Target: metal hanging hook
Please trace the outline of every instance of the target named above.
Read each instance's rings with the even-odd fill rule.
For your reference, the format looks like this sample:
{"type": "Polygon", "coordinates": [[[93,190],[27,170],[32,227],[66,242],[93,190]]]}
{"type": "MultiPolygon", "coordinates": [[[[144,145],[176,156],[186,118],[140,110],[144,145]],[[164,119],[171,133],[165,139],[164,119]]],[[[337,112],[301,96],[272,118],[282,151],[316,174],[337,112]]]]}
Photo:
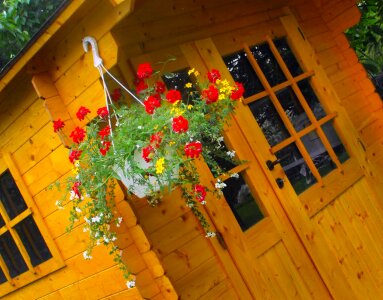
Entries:
{"type": "Polygon", "coordinates": [[[88,36],[82,39],[83,47],[85,52],[88,52],[88,45],[90,44],[92,51],[94,63],[95,68],[96,67],[100,67],[98,66],[102,65],[103,61],[99,55],[98,49],[97,42],[93,37],[88,36]]]}

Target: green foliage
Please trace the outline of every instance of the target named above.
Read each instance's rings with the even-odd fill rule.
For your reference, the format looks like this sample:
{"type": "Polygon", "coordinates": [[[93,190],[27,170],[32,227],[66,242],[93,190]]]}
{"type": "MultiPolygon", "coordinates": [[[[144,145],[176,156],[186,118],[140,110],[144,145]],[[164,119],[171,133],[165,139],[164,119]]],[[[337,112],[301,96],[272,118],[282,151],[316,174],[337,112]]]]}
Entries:
{"type": "Polygon", "coordinates": [[[383,63],[383,1],[379,0],[362,0],[358,5],[362,13],[361,21],[355,26],[347,31],[346,33],[351,45],[355,50],[361,63],[363,63],[369,73],[373,75],[382,71],[383,63]]]}
{"type": "Polygon", "coordinates": [[[16,56],[19,52],[36,33],[38,32],[42,25],[65,0],[4,0],[0,5],[0,68],[3,68],[12,58],[16,56]]]}

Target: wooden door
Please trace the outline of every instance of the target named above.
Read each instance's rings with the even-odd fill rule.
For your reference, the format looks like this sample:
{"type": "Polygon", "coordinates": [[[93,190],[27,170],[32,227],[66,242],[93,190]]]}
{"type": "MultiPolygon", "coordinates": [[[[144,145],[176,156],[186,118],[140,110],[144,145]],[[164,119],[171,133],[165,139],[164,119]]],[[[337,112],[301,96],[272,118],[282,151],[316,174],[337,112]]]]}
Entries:
{"type": "MultiPolygon", "coordinates": [[[[360,283],[352,278],[357,274],[366,274],[355,270],[365,267],[362,257],[353,257],[357,262],[349,264],[347,270],[343,269],[339,250],[351,241],[342,240],[328,241],[336,237],[319,228],[319,221],[312,217],[363,178],[356,151],[350,143],[357,138],[341,108],[331,102],[329,82],[316,62],[313,52],[292,16],[282,18],[283,25],[288,28],[283,37],[265,37],[264,43],[257,45],[244,44],[234,52],[223,57],[211,38],[183,45],[183,51],[191,66],[204,71],[214,68],[219,69],[224,77],[242,81],[248,89],[242,102],[239,106],[232,122],[225,132],[225,141],[228,148],[236,151],[238,158],[247,162],[233,168],[229,171],[240,175],[239,179],[226,176],[215,179],[201,160],[199,167],[205,182],[211,182],[213,188],[218,179],[228,184],[223,190],[224,199],[208,199],[207,210],[226,243],[229,252],[254,297],[282,299],[299,298],[325,298],[350,299],[361,297],[360,283]]],[[[364,284],[370,288],[366,295],[371,297],[379,295],[378,281],[371,278],[373,274],[369,269],[364,284]]]]}

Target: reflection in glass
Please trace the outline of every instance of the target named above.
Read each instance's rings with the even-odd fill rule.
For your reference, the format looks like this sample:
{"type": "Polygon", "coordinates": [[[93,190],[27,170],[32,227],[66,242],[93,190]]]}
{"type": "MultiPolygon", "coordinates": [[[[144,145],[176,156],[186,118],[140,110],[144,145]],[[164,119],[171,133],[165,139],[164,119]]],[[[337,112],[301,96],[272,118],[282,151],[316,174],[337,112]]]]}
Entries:
{"type": "Polygon", "coordinates": [[[244,231],[259,221],[264,217],[257,204],[248,186],[241,175],[239,173],[237,178],[231,177],[225,181],[226,187],[222,189],[225,198],[238,222],[242,230],[244,231]]]}
{"type": "Polygon", "coordinates": [[[10,277],[14,278],[15,277],[27,271],[28,268],[23,258],[12,237],[9,230],[0,236],[0,253],[9,271],[10,277]]]}
{"type": "Polygon", "coordinates": [[[19,223],[14,227],[21,239],[27,251],[31,261],[32,265],[35,266],[47,260],[52,257],[52,256],[39,230],[36,225],[35,221],[34,221],[32,216],[29,216],[19,223]]]}
{"type": "Polygon", "coordinates": [[[297,132],[301,130],[311,124],[308,118],[306,113],[302,107],[293,90],[290,86],[277,92],[276,95],[284,110],[294,127],[297,132]]]}
{"type": "Polygon", "coordinates": [[[279,143],[290,136],[276,110],[269,97],[265,97],[261,99],[250,103],[249,107],[255,118],[258,124],[262,130],[271,147],[279,143]]]}
{"type": "Polygon", "coordinates": [[[339,161],[343,164],[348,158],[349,160],[349,156],[343,144],[339,138],[333,126],[332,121],[330,121],[322,125],[322,129],[324,132],[329,142],[337,156],[339,161]]]}
{"type": "Polygon", "coordinates": [[[250,49],[271,86],[274,86],[287,80],[283,73],[270,49],[269,45],[266,43],[254,46],[250,49]]]}
{"type": "Polygon", "coordinates": [[[322,177],[326,175],[337,167],[332,160],[328,153],[319,137],[315,131],[313,131],[308,134],[302,137],[302,141],[305,146],[306,150],[309,152],[310,156],[319,172],[322,177]]]}
{"type": "Polygon", "coordinates": [[[247,54],[243,51],[225,56],[223,59],[226,65],[234,80],[234,81],[239,82],[243,84],[245,90],[244,97],[245,98],[249,97],[264,90],[264,89],[256,74],[256,73],[247,58],[247,54]]]}
{"type": "Polygon", "coordinates": [[[197,91],[193,88],[189,89],[185,88],[185,85],[192,82],[191,79],[188,74],[189,69],[185,68],[185,69],[180,70],[170,73],[166,73],[161,77],[166,86],[168,90],[172,89],[176,89],[181,92],[183,102],[187,102],[189,98],[190,92],[195,92],[197,91]]]}
{"type": "Polygon", "coordinates": [[[8,170],[0,176],[0,200],[4,206],[8,216],[12,219],[22,212],[27,208],[26,204],[12,176],[8,170]]]}
{"type": "Polygon", "coordinates": [[[320,102],[310,84],[309,79],[306,79],[299,82],[298,81],[298,86],[300,89],[309,106],[313,112],[317,120],[318,120],[326,116],[326,114],[320,102]]]}
{"type": "Polygon", "coordinates": [[[288,178],[296,193],[299,194],[311,186],[316,183],[316,179],[311,172],[295,144],[291,144],[286,147],[275,154],[277,158],[281,160],[281,164],[288,178]]]}
{"type": "Polygon", "coordinates": [[[303,72],[299,64],[289,46],[287,42],[286,38],[279,38],[281,39],[274,40],[274,43],[279,52],[288,68],[290,72],[294,77],[299,75],[303,73],[303,72]]]}

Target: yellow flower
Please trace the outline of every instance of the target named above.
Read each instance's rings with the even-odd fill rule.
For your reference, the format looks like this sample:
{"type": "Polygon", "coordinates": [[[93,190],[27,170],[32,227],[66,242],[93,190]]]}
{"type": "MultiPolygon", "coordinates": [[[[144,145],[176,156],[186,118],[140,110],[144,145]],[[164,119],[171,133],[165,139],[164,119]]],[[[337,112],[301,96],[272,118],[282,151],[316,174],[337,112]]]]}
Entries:
{"type": "Polygon", "coordinates": [[[193,107],[193,105],[188,105],[187,108],[189,110],[191,110],[193,107]]]}
{"type": "Polygon", "coordinates": [[[193,68],[188,71],[188,75],[190,75],[195,72],[195,69],[193,68]]]}
{"type": "Polygon", "coordinates": [[[219,98],[217,99],[221,100],[224,100],[225,98],[225,94],[219,94],[219,98]]]}
{"type": "Polygon", "coordinates": [[[156,163],[156,174],[162,174],[164,170],[164,165],[165,159],[166,158],[162,157],[158,159],[156,163]]]}
{"type": "Polygon", "coordinates": [[[195,71],[194,74],[197,78],[200,74],[199,71],[195,71]]]}
{"type": "Polygon", "coordinates": [[[184,111],[185,110],[180,109],[182,108],[176,107],[171,109],[171,113],[175,116],[179,116],[183,115],[184,111]]]}
{"type": "Polygon", "coordinates": [[[171,146],[175,144],[175,142],[174,141],[170,141],[169,144],[171,146]]]}
{"type": "Polygon", "coordinates": [[[171,105],[175,106],[177,105],[182,101],[178,100],[176,101],[171,105]]]}
{"type": "Polygon", "coordinates": [[[192,83],[189,82],[185,84],[185,88],[191,88],[192,87],[192,83]]]}

